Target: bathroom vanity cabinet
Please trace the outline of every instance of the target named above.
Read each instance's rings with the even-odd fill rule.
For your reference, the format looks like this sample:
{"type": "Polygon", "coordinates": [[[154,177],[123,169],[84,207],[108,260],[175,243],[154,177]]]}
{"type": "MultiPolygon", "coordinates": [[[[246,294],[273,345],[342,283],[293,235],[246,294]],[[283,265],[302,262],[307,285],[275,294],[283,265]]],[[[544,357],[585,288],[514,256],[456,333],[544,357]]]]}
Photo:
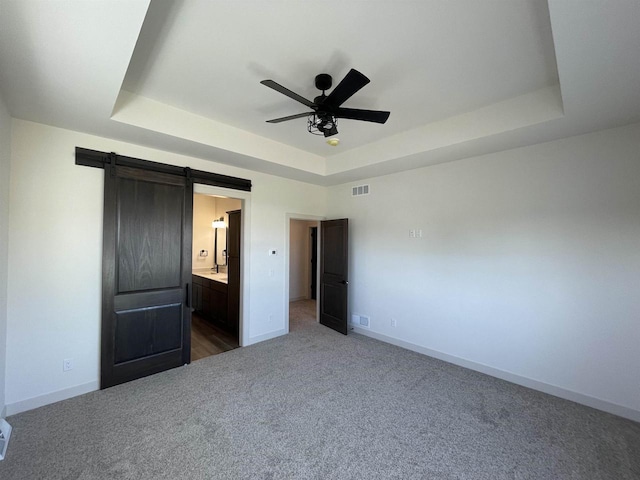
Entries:
{"type": "Polygon", "coordinates": [[[198,314],[218,326],[238,337],[239,333],[240,301],[241,247],[241,210],[228,211],[227,254],[227,273],[204,272],[199,274],[195,271],[192,276],[192,307],[198,314]]]}
{"type": "Polygon", "coordinates": [[[205,318],[222,327],[229,330],[228,319],[228,286],[227,284],[198,275],[192,275],[192,282],[193,289],[192,296],[193,308],[201,315],[205,318]]]}

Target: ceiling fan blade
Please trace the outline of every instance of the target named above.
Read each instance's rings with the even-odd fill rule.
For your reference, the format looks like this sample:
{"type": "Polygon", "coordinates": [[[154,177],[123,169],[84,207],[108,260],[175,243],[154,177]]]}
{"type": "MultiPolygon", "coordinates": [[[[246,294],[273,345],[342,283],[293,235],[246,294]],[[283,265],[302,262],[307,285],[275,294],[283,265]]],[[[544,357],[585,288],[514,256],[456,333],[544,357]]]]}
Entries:
{"type": "Polygon", "coordinates": [[[299,102],[311,108],[315,108],[317,106],[312,102],[290,90],[286,88],[272,80],[264,80],[260,82],[260,83],[299,102]]]}
{"type": "Polygon", "coordinates": [[[331,108],[336,108],[343,104],[348,99],[359,90],[371,81],[366,76],[354,69],[351,69],[344,78],[333,90],[323,102],[323,106],[331,108]]]}
{"type": "Polygon", "coordinates": [[[379,123],[384,124],[387,120],[390,114],[388,111],[380,111],[356,109],[342,108],[338,108],[333,115],[337,118],[340,118],[358,120],[379,123]]]}
{"type": "Polygon", "coordinates": [[[288,116],[274,119],[265,121],[268,123],[278,123],[290,120],[306,117],[309,115],[315,113],[313,112],[305,112],[307,113],[302,113],[288,116]]]}

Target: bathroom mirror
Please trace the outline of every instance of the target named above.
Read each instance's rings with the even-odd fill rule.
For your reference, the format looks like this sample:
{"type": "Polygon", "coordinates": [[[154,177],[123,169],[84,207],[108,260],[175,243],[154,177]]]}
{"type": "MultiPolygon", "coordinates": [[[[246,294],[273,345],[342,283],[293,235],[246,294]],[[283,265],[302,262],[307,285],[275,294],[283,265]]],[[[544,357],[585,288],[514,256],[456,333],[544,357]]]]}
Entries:
{"type": "Polygon", "coordinates": [[[211,223],[214,230],[214,261],[213,259],[214,266],[227,266],[227,256],[226,252],[227,244],[227,231],[226,224],[223,217],[220,218],[211,223]]]}

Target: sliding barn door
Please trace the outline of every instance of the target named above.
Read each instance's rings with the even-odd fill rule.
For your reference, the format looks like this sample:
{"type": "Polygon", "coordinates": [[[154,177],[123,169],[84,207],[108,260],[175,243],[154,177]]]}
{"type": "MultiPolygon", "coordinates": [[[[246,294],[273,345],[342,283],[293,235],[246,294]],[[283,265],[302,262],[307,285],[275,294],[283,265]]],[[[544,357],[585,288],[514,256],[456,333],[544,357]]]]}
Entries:
{"type": "Polygon", "coordinates": [[[190,362],[190,310],[191,252],[193,189],[190,180],[184,177],[133,168],[115,166],[105,169],[102,338],[101,343],[101,389],[186,364],[190,362]]]}
{"type": "Polygon", "coordinates": [[[348,219],[321,221],[321,263],[320,296],[320,323],[346,335],[348,327],[348,219]]]}

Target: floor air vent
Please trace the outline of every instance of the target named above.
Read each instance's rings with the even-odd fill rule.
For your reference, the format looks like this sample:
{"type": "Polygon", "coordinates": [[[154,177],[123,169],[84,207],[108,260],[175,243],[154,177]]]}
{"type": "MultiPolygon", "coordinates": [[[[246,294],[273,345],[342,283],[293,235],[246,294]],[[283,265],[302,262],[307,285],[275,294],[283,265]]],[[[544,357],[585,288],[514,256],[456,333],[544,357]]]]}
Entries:
{"type": "Polygon", "coordinates": [[[352,322],[355,326],[369,328],[370,326],[370,317],[359,315],[352,315],[352,322]]]}
{"type": "Polygon", "coordinates": [[[5,420],[0,418],[0,460],[3,460],[5,457],[10,437],[11,433],[11,427],[5,420]]]}
{"type": "Polygon", "coordinates": [[[356,186],[352,187],[352,196],[357,196],[368,195],[369,193],[369,185],[367,184],[368,185],[364,185],[356,186]]]}

